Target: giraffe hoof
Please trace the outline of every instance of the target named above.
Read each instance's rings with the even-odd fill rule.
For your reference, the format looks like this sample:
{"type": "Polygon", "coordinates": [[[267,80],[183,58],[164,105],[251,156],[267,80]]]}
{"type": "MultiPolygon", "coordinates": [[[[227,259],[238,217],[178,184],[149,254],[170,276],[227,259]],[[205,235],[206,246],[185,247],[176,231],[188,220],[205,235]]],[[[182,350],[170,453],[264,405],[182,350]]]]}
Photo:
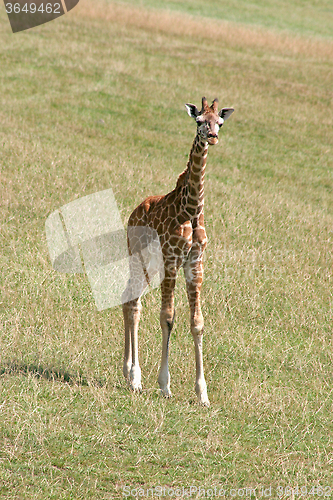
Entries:
{"type": "Polygon", "coordinates": [[[207,393],[207,390],[205,390],[199,394],[198,397],[198,403],[203,406],[206,407],[210,407],[210,404],[207,393]]]}
{"type": "Polygon", "coordinates": [[[167,389],[161,389],[161,395],[165,398],[170,399],[172,396],[172,394],[169,388],[165,388],[167,389]]]}
{"type": "Polygon", "coordinates": [[[141,393],[142,392],[142,388],[141,383],[139,384],[135,384],[132,382],[130,382],[130,388],[133,392],[137,393],[141,393]]]}
{"type": "Polygon", "coordinates": [[[132,366],[131,369],[129,377],[129,382],[131,390],[135,392],[142,392],[141,379],[141,370],[139,366],[132,366]]]}
{"type": "Polygon", "coordinates": [[[210,403],[208,399],[205,401],[199,401],[199,404],[204,407],[208,408],[210,407],[210,403]]]}

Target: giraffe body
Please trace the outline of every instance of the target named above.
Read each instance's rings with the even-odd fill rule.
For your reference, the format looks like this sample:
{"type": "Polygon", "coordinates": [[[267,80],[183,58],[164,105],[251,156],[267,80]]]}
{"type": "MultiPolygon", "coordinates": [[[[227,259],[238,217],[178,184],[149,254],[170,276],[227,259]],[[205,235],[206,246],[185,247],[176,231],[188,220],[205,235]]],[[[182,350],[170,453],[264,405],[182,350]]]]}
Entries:
{"type": "MultiPolygon", "coordinates": [[[[224,108],[218,113],[216,98],[210,108],[203,97],[200,113],[194,105],[186,105],[188,114],[197,121],[197,133],[193,143],[186,169],[179,177],[175,189],[163,196],[152,196],[145,199],[130,215],[128,223],[128,239],[129,253],[133,254],[137,241],[131,237],[131,228],[150,228],[159,239],[163,257],[164,276],[161,283],[162,301],[160,316],[160,323],[162,331],[162,353],[161,364],[158,380],[162,394],[167,397],[171,397],[168,363],[169,342],[175,316],[174,301],[174,289],[178,270],[183,266],[190,309],[191,331],[194,340],[196,365],[196,382],[195,389],[200,403],[209,407],[206,384],[204,376],[202,353],[202,340],[204,323],[200,303],[200,294],[203,278],[203,253],[207,243],[207,238],[204,225],[204,179],[208,144],[215,145],[218,141],[218,129],[233,111],[233,108],[224,108]]],[[[147,274],[147,281],[138,283],[135,263],[130,270],[131,277],[123,296],[123,308],[125,332],[125,347],[123,373],[133,390],[141,391],[141,373],[138,357],[138,327],[141,310],[140,296],[127,301],[125,297],[133,297],[133,287],[140,291],[135,295],[142,295],[145,287],[155,270],[147,274]]],[[[149,262],[145,261],[144,266],[153,268],[154,255],[152,253],[149,262]]]]}

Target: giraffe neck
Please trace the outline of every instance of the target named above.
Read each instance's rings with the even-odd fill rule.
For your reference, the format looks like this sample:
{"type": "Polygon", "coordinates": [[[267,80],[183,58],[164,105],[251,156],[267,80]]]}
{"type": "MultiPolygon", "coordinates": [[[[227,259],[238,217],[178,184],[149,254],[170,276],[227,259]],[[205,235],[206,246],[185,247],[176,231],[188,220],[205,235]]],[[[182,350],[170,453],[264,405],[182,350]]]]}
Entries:
{"type": "Polygon", "coordinates": [[[190,153],[186,169],[180,176],[179,181],[181,180],[181,209],[180,211],[185,219],[186,220],[198,217],[203,210],[204,202],[204,179],[207,153],[208,151],[208,143],[202,139],[199,135],[196,135],[190,153]]]}

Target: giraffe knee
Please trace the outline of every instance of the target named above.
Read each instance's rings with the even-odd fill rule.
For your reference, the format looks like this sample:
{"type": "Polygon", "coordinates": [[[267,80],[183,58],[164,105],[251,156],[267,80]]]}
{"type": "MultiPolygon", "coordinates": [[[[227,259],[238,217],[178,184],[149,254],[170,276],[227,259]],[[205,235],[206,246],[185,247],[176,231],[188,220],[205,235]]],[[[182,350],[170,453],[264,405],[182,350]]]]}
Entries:
{"type": "Polygon", "coordinates": [[[162,310],[160,314],[160,322],[162,329],[165,324],[166,324],[168,328],[168,329],[170,333],[172,329],[174,324],[175,316],[175,310],[171,311],[164,311],[162,310]]]}
{"type": "Polygon", "coordinates": [[[124,312],[128,312],[129,311],[133,313],[136,313],[141,312],[142,307],[141,302],[139,299],[133,299],[135,300],[131,300],[122,304],[123,310],[124,312]]]}
{"type": "Polygon", "coordinates": [[[202,315],[194,317],[191,323],[191,331],[192,335],[202,335],[204,330],[204,321],[202,315]]]}

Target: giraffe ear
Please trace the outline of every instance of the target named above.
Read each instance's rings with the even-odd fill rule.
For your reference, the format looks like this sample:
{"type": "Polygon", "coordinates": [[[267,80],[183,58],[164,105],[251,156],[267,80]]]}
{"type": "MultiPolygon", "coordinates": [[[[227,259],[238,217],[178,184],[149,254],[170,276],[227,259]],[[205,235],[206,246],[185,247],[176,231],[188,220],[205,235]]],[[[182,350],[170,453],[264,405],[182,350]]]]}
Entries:
{"type": "Polygon", "coordinates": [[[234,109],[232,108],[223,108],[218,114],[224,121],[228,119],[234,111],[234,109]]]}
{"type": "Polygon", "coordinates": [[[189,116],[195,119],[196,119],[199,115],[200,114],[196,106],[192,104],[185,104],[186,109],[189,116]]]}

